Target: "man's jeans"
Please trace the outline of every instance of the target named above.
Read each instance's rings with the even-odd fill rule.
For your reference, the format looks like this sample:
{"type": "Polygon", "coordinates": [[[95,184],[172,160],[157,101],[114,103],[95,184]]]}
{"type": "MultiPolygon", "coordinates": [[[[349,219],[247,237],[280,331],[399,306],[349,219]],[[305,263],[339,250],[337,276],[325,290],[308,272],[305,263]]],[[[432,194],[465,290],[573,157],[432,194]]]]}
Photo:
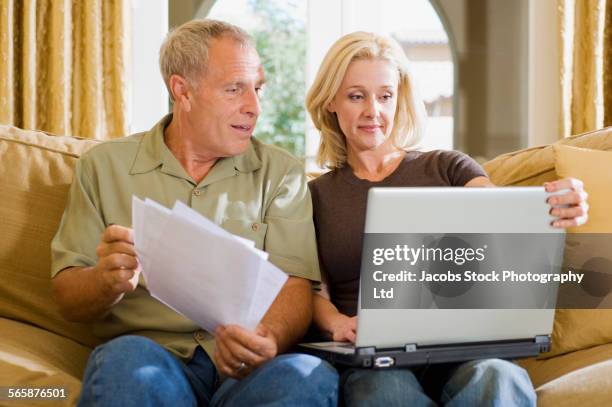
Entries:
{"type": "Polygon", "coordinates": [[[294,354],[281,355],[265,364],[241,381],[227,379],[218,387],[219,378],[211,358],[199,347],[191,361],[185,364],[158,344],[148,338],[132,335],[119,337],[97,347],[90,356],[85,373],[79,406],[121,407],[134,406],[251,406],[264,404],[270,406],[336,406],[338,396],[338,375],[333,367],[319,359],[308,355],[294,354]]]}
{"type": "Polygon", "coordinates": [[[536,396],[533,386],[525,370],[510,362],[497,359],[486,359],[452,365],[432,366],[425,369],[370,370],[360,369],[351,369],[344,372],[341,378],[343,396],[346,406],[436,406],[437,402],[432,401],[431,396],[443,406],[536,406],[536,396]]]}

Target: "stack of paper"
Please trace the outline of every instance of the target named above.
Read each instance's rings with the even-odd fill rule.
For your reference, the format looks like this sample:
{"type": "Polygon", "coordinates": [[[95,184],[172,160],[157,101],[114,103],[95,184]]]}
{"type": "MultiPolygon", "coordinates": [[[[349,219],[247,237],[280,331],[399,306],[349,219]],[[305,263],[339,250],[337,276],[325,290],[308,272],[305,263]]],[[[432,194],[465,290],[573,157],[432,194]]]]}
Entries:
{"type": "Polygon", "coordinates": [[[267,260],[267,253],[257,249],[251,241],[231,234],[182,203],[177,201],[172,211],[149,199],[143,201],[133,196],[132,208],[135,248],[142,266],[143,277],[151,295],[211,333],[220,325],[237,324],[247,329],[254,330],[269,308],[287,279],[287,275],[267,260]]]}

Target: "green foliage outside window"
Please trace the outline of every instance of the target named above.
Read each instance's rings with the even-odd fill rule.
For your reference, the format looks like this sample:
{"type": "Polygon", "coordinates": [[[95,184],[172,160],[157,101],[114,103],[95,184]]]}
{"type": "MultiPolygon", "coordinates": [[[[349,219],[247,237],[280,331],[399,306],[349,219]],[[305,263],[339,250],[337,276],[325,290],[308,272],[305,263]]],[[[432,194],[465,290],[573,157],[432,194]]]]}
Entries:
{"type": "Polygon", "coordinates": [[[306,34],[304,17],[299,19],[297,1],[265,0],[249,0],[249,4],[256,19],[260,22],[257,30],[252,32],[266,74],[266,83],[261,102],[262,113],[255,130],[255,136],[267,143],[279,146],[299,157],[304,157],[305,111],[304,107],[305,93],[306,34]]]}

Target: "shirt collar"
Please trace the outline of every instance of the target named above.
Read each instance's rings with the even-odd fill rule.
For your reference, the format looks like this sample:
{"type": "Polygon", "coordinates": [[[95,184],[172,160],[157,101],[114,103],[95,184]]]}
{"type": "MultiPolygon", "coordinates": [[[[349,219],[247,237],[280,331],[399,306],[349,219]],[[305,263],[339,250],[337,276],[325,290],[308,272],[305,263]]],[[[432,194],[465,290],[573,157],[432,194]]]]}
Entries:
{"type": "MultiPolygon", "coordinates": [[[[186,179],[193,182],[178,160],[167,147],[164,141],[164,131],[167,126],[172,120],[172,114],[169,114],[164,117],[151,129],[143,134],[131,169],[130,174],[140,174],[149,172],[160,167],[162,172],[175,176],[186,179]]],[[[252,138],[247,149],[244,153],[231,157],[222,158],[217,161],[211,170],[199,185],[205,185],[236,174],[236,171],[246,173],[255,171],[261,167],[261,160],[255,145],[258,143],[252,138]]]]}

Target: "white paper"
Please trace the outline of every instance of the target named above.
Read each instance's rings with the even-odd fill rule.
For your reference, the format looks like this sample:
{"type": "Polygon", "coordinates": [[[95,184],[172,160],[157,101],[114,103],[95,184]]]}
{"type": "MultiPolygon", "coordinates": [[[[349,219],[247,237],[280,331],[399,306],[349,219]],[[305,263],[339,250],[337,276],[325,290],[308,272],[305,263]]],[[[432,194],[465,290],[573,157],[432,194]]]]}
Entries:
{"type": "Polygon", "coordinates": [[[211,333],[220,325],[235,324],[254,331],[287,280],[287,275],[267,260],[267,253],[256,248],[253,242],[231,234],[184,204],[179,202],[170,210],[148,199],[144,201],[134,197],[132,212],[136,251],[142,264],[142,273],[151,295],[211,333]]]}

